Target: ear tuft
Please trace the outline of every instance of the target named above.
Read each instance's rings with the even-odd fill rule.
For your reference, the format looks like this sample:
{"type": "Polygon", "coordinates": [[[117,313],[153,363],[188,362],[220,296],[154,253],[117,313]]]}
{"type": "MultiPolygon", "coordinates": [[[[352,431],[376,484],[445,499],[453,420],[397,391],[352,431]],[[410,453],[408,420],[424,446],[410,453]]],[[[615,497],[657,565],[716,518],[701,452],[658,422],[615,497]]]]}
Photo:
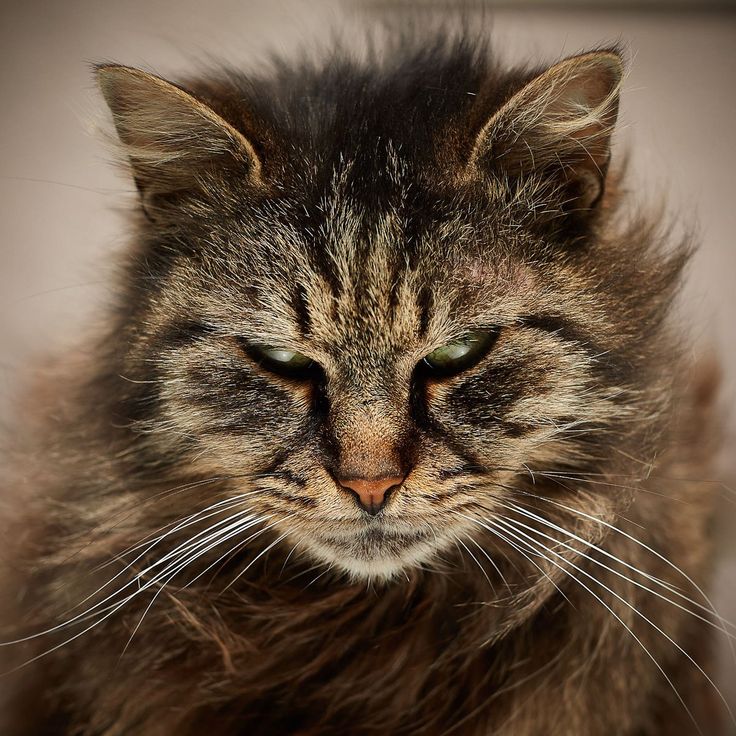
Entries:
{"type": "Polygon", "coordinates": [[[551,177],[565,188],[576,209],[592,209],[602,196],[610,154],[611,135],[616,121],[623,67],[620,56],[614,52],[602,51],[588,53],[561,61],[528,83],[498,110],[482,128],[475,141],[468,164],[471,170],[492,170],[513,178],[535,175],[551,177]]]}
{"type": "Polygon", "coordinates": [[[247,138],[208,106],[181,88],[155,75],[130,67],[105,64],[96,68],[99,86],[110,109],[119,139],[124,146],[147,211],[164,196],[195,190],[200,186],[201,176],[209,169],[220,166],[244,168],[247,180],[254,186],[261,186],[261,164],[253,146],[247,138]]]}

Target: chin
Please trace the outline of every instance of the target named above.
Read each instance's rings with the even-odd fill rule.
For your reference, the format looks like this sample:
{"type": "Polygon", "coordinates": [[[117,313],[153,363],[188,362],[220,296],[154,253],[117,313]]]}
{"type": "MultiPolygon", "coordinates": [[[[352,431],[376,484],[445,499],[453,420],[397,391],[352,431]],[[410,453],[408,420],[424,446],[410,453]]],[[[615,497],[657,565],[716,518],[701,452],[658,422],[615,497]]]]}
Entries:
{"type": "Polygon", "coordinates": [[[344,573],[355,581],[388,582],[406,575],[409,570],[430,564],[437,558],[439,552],[451,543],[443,544],[441,539],[427,531],[418,529],[397,531],[377,520],[357,531],[334,529],[313,536],[304,542],[317,559],[344,573]]]}

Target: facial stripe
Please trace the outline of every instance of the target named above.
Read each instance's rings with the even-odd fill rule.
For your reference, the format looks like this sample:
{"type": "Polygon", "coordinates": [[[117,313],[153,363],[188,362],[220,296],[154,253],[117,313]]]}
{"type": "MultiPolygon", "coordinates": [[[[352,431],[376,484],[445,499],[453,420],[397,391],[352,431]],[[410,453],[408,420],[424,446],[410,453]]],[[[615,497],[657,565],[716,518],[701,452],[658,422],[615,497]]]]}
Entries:
{"type": "Polygon", "coordinates": [[[302,283],[297,283],[292,294],[292,307],[294,312],[295,320],[302,337],[306,337],[310,334],[312,324],[307,293],[305,288],[302,283]]]}
{"type": "Polygon", "coordinates": [[[201,340],[209,338],[215,331],[213,327],[202,322],[190,319],[177,319],[166,326],[159,339],[162,345],[166,345],[167,348],[183,348],[201,340]]]}
{"type": "Polygon", "coordinates": [[[543,314],[522,316],[518,321],[525,326],[545,332],[583,351],[591,360],[590,369],[608,382],[614,384],[627,382],[630,376],[626,364],[617,359],[617,355],[592,337],[583,327],[563,315],[547,313],[543,314]]]}
{"type": "Polygon", "coordinates": [[[313,498],[308,496],[293,494],[284,489],[278,489],[268,486],[263,489],[271,498],[281,500],[289,504],[296,504],[304,508],[315,508],[317,505],[317,501],[313,498]]]}
{"type": "Polygon", "coordinates": [[[602,347],[594,343],[590,336],[577,324],[563,315],[546,313],[548,314],[528,315],[520,317],[518,321],[528,327],[552,334],[567,342],[574,343],[591,355],[598,355],[604,351],[602,347]]]}
{"type": "Polygon", "coordinates": [[[433,306],[433,302],[434,296],[432,291],[427,284],[423,284],[420,288],[417,295],[417,305],[419,312],[419,336],[423,338],[426,336],[429,328],[433,306]]]}

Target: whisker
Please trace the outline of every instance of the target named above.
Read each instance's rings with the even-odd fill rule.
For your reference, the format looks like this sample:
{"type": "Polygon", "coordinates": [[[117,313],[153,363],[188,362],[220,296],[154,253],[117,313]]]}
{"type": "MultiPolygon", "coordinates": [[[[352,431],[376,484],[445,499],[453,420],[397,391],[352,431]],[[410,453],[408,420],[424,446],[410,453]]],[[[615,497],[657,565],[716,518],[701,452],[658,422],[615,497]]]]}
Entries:
{"type": "MultiPolygon", "coordinates": [[[[197,550],[189,557],[181,560],[181,570],[192,562],[199,559],[211,550],[254,526],[271,517],[252,516],[240,521],[239,523],[232,525],[226,529],[218,531],[202,541],[197,550]]],[[[200,577],[213,567],[223,558],[222,557],[211,564],[194,578],[182,586],[177,590],[182,590],[192,585],[200,577]]],[[[246,539],[238,542],[239,546],[262,534],[265,529],[258,531],[246,539]]],[[[223,557],[230,553],[226,552],[223,557]]]]}
{"type": "MultiPolygon", "coordinates": [[[[194,578],[186,583],[181,589],[188,588],[200,578],[224,559],[236,553],[250,542],[263,534],[275,526],[278,522],[273,523],[259,530],[245,539],[240,541],[207,567],[194,578]]],[[[225,539],[218,541],[218,545],[223,541],[238,535],[242,531],[256,524],[271,518],[271,516],[264,516],[233,533],[229,534],[225,539]]]]}
{"type": "MultiPolygon", "coordinates": [[[[719,615],[711,601],[702,589],[691,577],[663,555],[651,547],[619,528],[603,520],[579,510],[574,509],[554,500],[520,491],[521,495],[527,495],[548,502],[565,510],[599,524],[625,537],[647,551],[654,555],[679,574],[701,595],[709,606],[704,606],[683,594],[675,587],[656,577],[632,568],[652,581],[664,585],[669,591],[697,607],[711,614],[726,626],[736,629],[736,625],[719,615]]],[[[629,566],[623,561],[618,559],[601,549],[597,548],[608,556],[623,564],[629,566]]],[[[544,520],[540,515],[539,519],[544,520]]]]}
{"type": "Polygon", "coordinates": [[[304,587],[303,591],[304,591],[319,580],[321,578],[328,573],[334,568],[334,563],[330,563],[325,570],[316,576],[304,587]]]}
{"type": "MultiPolygon", "coordinates": [[[[226,540],[220,536],[226,533],[222,529],[217,533],[218,541],[209,546],[205,546],[212,539],[212,535],[197,545],[200,549],[192,554],[191,546],[185,553],[190,555],[182,561],[181,555],[153,577],[122,600],[113,603],[105,609],[96,612],[105,614],[91,625],[69,638],[26,661],[11,670],[8,674],[27,666],[41,658],[54,652],[92,630],[113,615],[134,598],[140,595],[152,586],[163,582],[153,599],[149,604],[124,649],[124,653],[143,620],[156,598],[175,575],[214,546],[226,540]],[[205,549],[200,548],[204,543],[205,549]]],[[[25,641],[70,625],[74,621],[68,621],[45,632],[41,632],[17,641],[25,641]]],[[[142,576],[162,562],[161,559],[137,575],[131,583],[135,582],[139,583],[142,576]]],[[[97,608],[97,604],[83,613],[87,619],[92,615],[91,611],[97,608]]],[[[103,602],[118,594],[127,587],[130,583],[109,596],[103,602]]],[[[186,544],[178,547],[184,548],[190,545],[186,544]]],[[[172,553],[168,553],[165,557],[170,557],[172,553]]]]}
{"type": "Polygon", "coordinates": [[[513,596],[510,586],[507,580],[503,574],[500,569],[492,558],[486,551],[474,538],[470,537],[469,541],[475,545],[480,551],[489,561],[494,568],[506,587],[509,594],[509,596],[513,596]]]}
{"type": "Polygon", "coordinates": [[[291,551],[287,555],[282,565],[281,569],[279,573],[279,578],[282,576],[289,561],[291,557],[296,550],[299,544],[299,540],[293,545],[291,551]]]}
{"type": "MultiPolygon", "coordinates": [[[[240,522],[234,520],[252,513],[250,509],[246,509],[230,516],[214,524],[191,537],[135,575],[133,579],[97,604],[93,608],[105,602],[131,585],[138,583],[148,573],[155,568],[163,564],[173,557],[184,554],[206,544],[209,538],[198,539],[204,535],[211,534],[213,529],[225,525],[225,532],[240,522]]],[[[102,586],[97,592],[102,589],[141,559],[148,553],[147,549],[109,581],[102,586]]],[[[85,598],[83,602],[96,594],[94,593],[85,598]]]]}
{"type": "MultiPolygon", "coordinates": [[[[69,562],[103,536],[116,528],[141,508],[174,495],[219,481],[243,478],[248,476],[248,474],[227,475],[217,476],[203,480],[191,482],[162,491],[142,500],[136,498],[130,504],[134,507],[126,513],[124,509],[114,516],[115,523],[102,528],[96,527],[97,533],[92,532],[92,538],[64,559],[63,563],[69,562]],[[122,512],[126,514],[122,519],[118,518],[122,512]]],[[[166,525],[148,534],[142,541],[162,530],[166,525]]]]}
{"type": "Polygon", "coordinates": [[[455,536],[455,541],[460,545],[467,551],[471,558],[479,568],[486,579],[495,597],[495,588],[488,575],[486,571],[478,560],[469,548],[465,544],[460,537],[455,536]]]}
{"type": "MultiPolygon", "coordinates": [[[[136,596],[148,589],[158,579],[158,575],[141,585],[141,581],[150,572],[170,559],[190,552],[208,541],[206,540],[194,544],[194,540],[204,534],[211,533],[214,528],[224,523],[230,524],[224,531],[232,528],[232,522],[234,518],[250,514],[251,510],[245,509],[210,527],[182,543],[162,557],[138,573],[127,583],[80,613],[55,626],[27,636],[10,641],[0,642],[0,646],[8,646],[25,642],[47,635],[68,627],[85,618],[110,601],[112,606],[122,606],[136,596]],[[119,602],[112,601],[117,596],[134,584],[138,586],[135,591],[119,602]]],[[[170,565],[165,565],[163,575],[170,569],[170,565]]],[[[93,593],[84,600],[88,600],[97,593],[93,593]]],[[[102,586],[96,592],[101,591],[109,582],[102,586]]],[[[128,567],[135,563],[134,560],[128,567]]],[[[119,574],[112,579],[118,578],[119,574]]]]}
{"type": "MultiPolygon", "coordinates": [[[[223,593],[235,584],[236,581],[244,575],[251,566],[262,556],[288,536],[288,533],[284,533],[276,539],[250,561],[243,570],[235,576],[231,582],[221,591],[223,593]]],[[[296,514],[292,514],[291,516],[284,517],[283,521],[286,521],[294,516],[296,514]]]]}
{"type": "MultiPolygon", "coordinates": [[[[618,558],[602,548],[587,540],[582,539],[561,527],[557,526],[557,530],[589,547],[593,547],[604,555],[640,574],[651,581],[663,587],[669,592],[712,616],[723,625],[719,626],[709,623],[727,636],[731,651],[736,662],[736,651],[731,640],[732,635],[727,632],[725,627],[736,628],[734,624],[718,614],[713,604],[701,588],[681,570],[671,562],[639,540],[613,525],[598,518],[567,506],[546,497],[493,481],[492,484],[517,494],[548,502],[562,508],[572,514],[577,515],[603,525],[608,528],[618,532],[653,553],[686,578],[700,594],[709,605],[705,606],[684,594],[674,585],[641,570],[618,558]]],[[[527,510],[522,511],[549,526],[554,526],[550,521],[527,510]]],[[[523,513],[520,508],[516,507],[517,512],[523,513]]],[[[497,501],[499,505],[504,506],[503,502],[497,501]]]]}
{"type": "Polygon", "coordinates": [[[551,578],[548,573],[541,568],[537,563],[515,544],[502,536],[498,529],[490,527],[479,519],[456,512],[460,516],[470,521],[475,523],[501,539],[529,561],[552,585],[560,594],[564,598],[569,601],[564,593],[551,578]]]}
{"type": "Polygon", "coordinates": [[[708,682],[722,701],[732,721],[736,726],[736,719],[725,697],[708,674],[703,669],[676,641],[644,614],[622,596],[582,568],[545,545],[533,539],[519,528],[518,522],[510,519],[497,518],[495,523],[501,523],[506,529],[510,527],[522,536],[539,545],[547,551],[561,559],[580,573],[584,575],[619,600],[669,641],[673,645],[692,663],[708,682]]]}
{"type": "MultiPolygon", "coordinates": [[[[200,515],[212,509],[229,506],[231,504],[236,504],[241,500],[247,497],[263,492],[260,488],[255,490],[228,497],[208,506],[201,510],[181,519],[170,522],[164,525],[154,532],[150,533],[140,541],[119,553],[120,558],[121,557],[145,546],[149,543],[151,537],[158,532],[162,531],[168,527],[176,527],[171,531],[177,531],[190,525],[189,521],[194,519],[193,523],[207,517],[201,517],[200,515]]],[[[104,568],[108,563],[104,563],[95,569],[104,568]]],[[[168,532],[157,538],[158,539],[168,536],[168,532]]]]}
{"type": "MultiPolygon", "coordinates": [[[[560,506],[568,512],[594,521],[613,531],[617,531],[625,537],[636,543],[652,553],[685,578],[703,598],[708,605],[703,605],[681,592],[678,588],[645,573],[631,566],[630,567],[652,581],[663,585],[669,592],[711,616],[721,625],[718,625],[664,597],[663,599],[668,601],[699,619],[704,620],[711,626],[721,632],[726,637],[732,661],[736,664],[736,648],[734,644],[734,636],[728,629],[736,629],[736,625],[720,615],[711,600],[699,586],[683,571],[662,555],[639,540],[615,526],[598,518],[539,495],[518,491],[522,495],[528,496],[560,506]]],[[[536,514],[526,511],[527,515],[548,525],[552,523],[536,514]]],[[[612,559],[626,565],[627,563],[609,554],[595,545],[594,546],[612,559]]],[[[559,529],[566,534],[566,530],[559,529]]]]}
{"type": "MultiPolygon", "coordinates": [[[[670,599],[653,589],[620,572],[580,550],[535,528],[517,520],[512,520],[518,525],[559,544],[612,573],[637,587],[650,593],[664,601],[697,618],[732,639],[736,639],[735,635],[731,634],[722,627],[705,617],[670,599]]],[[[546,524],[545,520],[520,510],[504,504],[504,508],[509,508],[531,518],[535,518],[546,524]]],[[[563,531],[560,527],[547,523],[550,527],[563,531]]],[[[614,556],[608,555],[622,564],[627,564],[614,556]]],[[[572,539],[580,539],[573,534],[567,534],[572,539]]],[[[604,551],[593,545],[589,545],[599,551],[604,551]]],[[[682,596],[686,600],[690,601],[686,596],[682,596]]],[[[635,570],[631,565],[625,565],[635,570]]],[[[639,572],[646,576],[647,573],[639,572]]]]}
{"type": "MultiPolygon", "coordinates": [[[[172,564],[175,568],[161,585],[152,598],[136,625],[121,653],[120,658],[124,655],[147,614],[159,596],[175,576],[197,559],[201,558],[211,549],[221,544],[233,536],[239,534],[263,520],[260,516],[254,520],[239,525],[235,531],[224,536],[217,534],[210,536],[209,541],[215,537],[213,542],[187,559],[180,560],[172,564]]],[[[218,559],[192,580],[185,584],[180,590],[188,587],[217,563],[218,559]]],[[[245,543],[260,535],[266,530],[261,530],[245,539],[245,543]]],[[[156,582],[160,582],[166,571],[156,577],[156,582]]]]}
{"type": "MultiPolygon", "coordinates": [[[[588,586],[576,577],[567,569],[542,553],[537,552],[551,564],[557,567],[564,573],[600,602],[609,612],[627,631],[652,661],[668,683],[673,692],[695,726],[700,736],[704,736],[702,730],[679,692],[670,678],[656,659],[640,639],[619,615],[598,595],[588,586]]],[[[525,541],[512,531],[507,529],[508,533],[518,540],[521,544],[525,541]]],[[[546,550],[545,546],[538,543],[534,543],[538,546],[546,550]]],[[[531,545],[527,542],[525,547],[529,548],[531,545]]],[[[568,560],[562,558],[566,563],[571,564],[568,560]]]]}
{"type": "MultiPolygon", "coordinates": [[[[146,549],[109,580],[92,593],[83,599],[69,610],[73,610],[98,593],[134,565],[137,561],[141,559],[163,540],[180,530],[223,512],[233,506],[237,506],[243,499],[253,493],[247,493],[212,504],[201,511],[184,518],[178,522],[172,522],[175,527],[151,541],[142,542],[132,546],[112,559],[96,567],[95,570],[101,570],[117,561],[124,562],[123,556],[146,546],[146,549]],[[207,514],[214,508],[218,509],[207,514]]],[[[215,525],[230,521],[230,517],[215,525]]],[[[187,540],[192,541],[197,538],[199,534],[187,540]]],[[[199,533],[204,534],[207,530],[199,533]]]]}

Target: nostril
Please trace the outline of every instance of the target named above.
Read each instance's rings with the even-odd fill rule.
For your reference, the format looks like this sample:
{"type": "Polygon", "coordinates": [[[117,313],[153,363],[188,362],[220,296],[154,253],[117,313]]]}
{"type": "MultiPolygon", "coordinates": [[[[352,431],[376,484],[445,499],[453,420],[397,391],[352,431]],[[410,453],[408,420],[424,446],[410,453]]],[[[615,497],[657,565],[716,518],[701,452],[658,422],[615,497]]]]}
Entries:
{"type": "Polygon", "coordinates": [[[335,478],[340,486],[352,492],[362,507],[371,515],[376,515],[385,504],[392,491],[404,481],[404,476],[389,476],[375,479],[357,478],[335,478]]]}

